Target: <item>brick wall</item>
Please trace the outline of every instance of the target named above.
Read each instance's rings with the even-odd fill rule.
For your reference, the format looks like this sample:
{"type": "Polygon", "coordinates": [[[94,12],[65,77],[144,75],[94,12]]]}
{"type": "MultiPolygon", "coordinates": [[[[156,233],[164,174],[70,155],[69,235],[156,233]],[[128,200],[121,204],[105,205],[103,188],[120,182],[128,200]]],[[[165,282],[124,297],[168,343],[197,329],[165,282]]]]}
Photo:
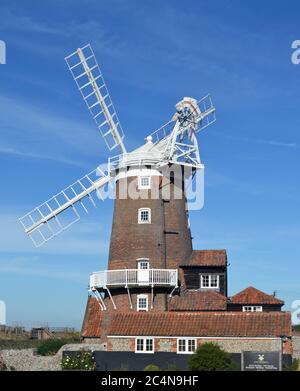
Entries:
{"type": "Polygon", "coordinates": [[[150,262],[150,268],[175,268],[191,254],[192,246],[190,231],[188,227],[184,194],[180,199],[174,199],[174,189],[179,189],[165,177],[154,176],[150,179],[152,188],[159,188],[158,199],[143,199],[142,195],[146,192],[150,194],[150,190],[141,190],[136,192],[142,196],[138,199],[120,199],[119,196],[123,188],[134,186],[137,188],[138,182],[138,177],[133,177],[123,178],[118,181],[116,187],[116,196],[112,228],[109,257],[109,269],[132,268],[137,268],[137,258],[149,258],[150,262]],[[151,209],[151,224],[138,224],[138,209],[143,207],[151,209]],[[170,197],[164,203],[163,196],[163,191],[166,187],[170,189],[170,197]]]}

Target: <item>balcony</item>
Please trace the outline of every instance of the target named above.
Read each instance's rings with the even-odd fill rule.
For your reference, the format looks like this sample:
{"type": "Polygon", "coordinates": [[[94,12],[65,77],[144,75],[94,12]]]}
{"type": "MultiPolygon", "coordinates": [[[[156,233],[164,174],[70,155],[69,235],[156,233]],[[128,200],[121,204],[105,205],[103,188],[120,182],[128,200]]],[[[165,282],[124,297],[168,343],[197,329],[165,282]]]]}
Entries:
{"type": "Polygon", "coordinates": [[[176,269],[122,269],[120,270],[106,270],[92,273],[90,277],[90,290],[99,289],[123,287],[125,288],[140,287],[178,287],[178,273],[176,269]]]}

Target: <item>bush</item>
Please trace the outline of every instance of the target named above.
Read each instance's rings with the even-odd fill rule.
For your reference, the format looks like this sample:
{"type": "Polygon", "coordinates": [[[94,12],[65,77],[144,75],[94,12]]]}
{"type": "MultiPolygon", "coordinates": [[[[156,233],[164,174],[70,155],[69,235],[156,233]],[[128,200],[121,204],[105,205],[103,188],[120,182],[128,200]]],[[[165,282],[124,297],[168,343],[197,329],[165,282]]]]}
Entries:
{"type": "Polygon", "coordinates": [[[221,349],[218,345],[211,343],[203,343],[191,357],[188,362],[188,366],[190,370],[199,371],[228,371],[237,370],[237,366],[232,360],[229,354],[225,351],[221,349]]]}
{"type": "Polygon", "coordinates": [[[58,339],[52,339],[54,340],[49,339],[41,343],[37,348],[37,354],[40,355],[45,356],[52,355],[56,354],[61,347],[67,343],[67,341],[66,340],[58,339]]]}
{"type": "Polygon", "coordinates": [[[82,350],[78,352],[73,356],[71,356],[67,355],[62,358],[61,366],[63,370],[95,370],[96,365],[94,360],[93,353],[90,351],[86,351],[82,350]]]}
{"type": "Polygon", "coordinates": [[[153,364],[151,364],[147,365],[144,369],[144,371],[160,371],[160,369],[157,365],[153,364]]]}
{"type": "Polygon", "coordinates": [[[290,366],[284,365],[283,366],[283,371],[298,371],[299,369],[300,361],[298,359],[294,358],[291,365],[290,366]]]}

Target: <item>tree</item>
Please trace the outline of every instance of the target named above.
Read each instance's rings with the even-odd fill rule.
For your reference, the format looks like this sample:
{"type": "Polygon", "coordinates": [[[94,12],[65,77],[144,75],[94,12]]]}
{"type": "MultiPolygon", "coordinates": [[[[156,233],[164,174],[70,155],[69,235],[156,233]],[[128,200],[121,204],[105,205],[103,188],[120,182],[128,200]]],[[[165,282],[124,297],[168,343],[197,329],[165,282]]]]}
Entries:
{"type": "Polygon", "coordinates": [[[188,366],[190,370],[201,371],[232,371],[238,369],[236,364],[232,360],[229,354],[217,345],[213,343],[205,343],[201,345],[191,357],[188,362],[188,366]]]}

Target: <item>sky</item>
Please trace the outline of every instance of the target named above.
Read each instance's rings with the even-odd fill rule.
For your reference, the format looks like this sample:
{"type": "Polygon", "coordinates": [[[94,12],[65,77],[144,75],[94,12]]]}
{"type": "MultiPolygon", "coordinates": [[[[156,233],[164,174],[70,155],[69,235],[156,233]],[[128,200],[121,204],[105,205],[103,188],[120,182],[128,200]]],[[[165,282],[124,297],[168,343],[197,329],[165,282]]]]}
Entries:
{"type": "Polygon", "coordinates": [[[89,273],[106,268],[113,207],[113,200],[101,202],[69,230],[37,250],[22,231],[18,218],[102,163],[110,156],[77,90],[63,58],[85,44],[91,43],[105,78],[124,130],[127,150],[134,149],[143,143],[145,136],[169,120],[174,113],[174,105],[185,96],[200,98],[210,92],[217,110],[217,122],[198,135],[201,159],[205,166],[205,203],[203,209],[191,212],[190,217],[195,249],[227,249],[229,264],[229,294],[233,295],[248,286],[254,286],[270,294],[274,292],[286,302],[285,309],[290,311],[293,301],[300,300],[299,268],[300,252],[300,210],[299,205],[300,131],[300,66],[292,63],[292,42],[300,38],[299,20],[300,2],[248,1],[229,0],[190,2],[187,7],[182,1],[88,0],[0,1],[0,39],[6,43],[6,64],[0,65],[0,172],[2,185],[0,195],[0,299],[6,302],[8,324],[21,324],[29,327],[47,323],[51,326],[81,327],[88,293],[89,273]]]}

